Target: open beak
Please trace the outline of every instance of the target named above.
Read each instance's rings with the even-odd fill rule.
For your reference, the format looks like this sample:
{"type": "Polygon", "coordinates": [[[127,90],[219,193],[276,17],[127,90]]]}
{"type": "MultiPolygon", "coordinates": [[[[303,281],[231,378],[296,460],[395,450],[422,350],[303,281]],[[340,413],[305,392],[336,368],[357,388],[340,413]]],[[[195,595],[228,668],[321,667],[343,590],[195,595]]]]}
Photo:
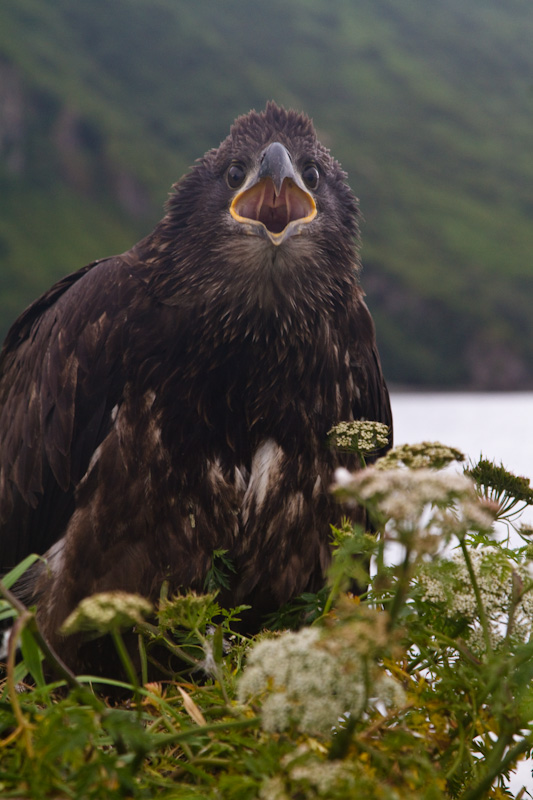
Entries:
{"type": "Polygon", "coordinates": [[[248,232],[262,235],[277,246],[288,237],[299,233],[317,214],[316,204],[311,194],[306,190],[294,169],[286,147],[275,141],[266,149],[258,172],[234,198],[230,206],[230,213],[236,221],[248,227],[248,232]]]}

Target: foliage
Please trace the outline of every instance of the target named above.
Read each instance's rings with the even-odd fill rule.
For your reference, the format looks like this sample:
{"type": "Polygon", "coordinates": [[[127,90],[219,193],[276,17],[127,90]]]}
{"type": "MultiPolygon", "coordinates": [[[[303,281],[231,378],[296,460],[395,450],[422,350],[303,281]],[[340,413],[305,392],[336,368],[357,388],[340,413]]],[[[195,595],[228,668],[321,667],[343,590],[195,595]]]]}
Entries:
{"type": "Polygon", "coordinates": [[[90,261],[130,247],[158,218],[169,187],[193,161],[225,136],[234,117],[271,99],[306,110],[314,119],[321,137],[343,165],[362,204],[364,283],[377,326],[384,369],[389,380],[411,384],[501,386],[526,381],[532,357],[531,190],[533,179],[530,139],[533,11],[525,0],[443,0],[429,10],[424,0],[359,0],[355,3],[320,0],[272,0],[268,5],[257,3],[169,0],[92,0],[88,3],[65,0],[20,0],[0,4],[0,337],[17,313],[56,278],[90,261]]]}
{"type": "Polygon", "coordinates": [[[503,466],[482,458],[478,463],[465,471],[475,482],[481,496],[495,504],[496,512],[500,519],[511,520],[522,512],[526,506],[533,506],[533,491],[527,478],[513,475],[506,470],[503,466]]]}
{"type": "MultiPolygon", "coordinates": [[[[434,800],[509,797],[508,772],[533,750],[533,551],[529,543],[513,550],[495,537],[494,524],[514,514],[511,498],[530,500],[530,486],[498,466],[480,462],[461,473],[442,467],[445,448],[435,442],[402,449],[377,464],[352,475],[340,470],[335,491],[348,510],[352,502],[365,506],[376,532],[373,536],[347,522],[333,533],[334,557],[327,588],[313,599],[309,594],[294,603],[295,616],[306,610],[310,624],[297,631],[265,631],[252,639],[233,632],[240,610],[221,610],[215,593],[169,597],[164,587],[156,619],[146,622],[140,614],[150,610],[134,596],[97,596],[76,612],[79,626],[113,633],[121,660],[131,657],[121,645],[122,629],[134,622],[146,663],[156,645],[179,659],[179,669],[167,679],[122,682],[69,675],[41,640],[34,615],[11,596],[9,587],[30,561],[4,580],[2,614],[14,617],[0,707],[0,791],[2,797],[63,798],[229,798],[233,800],[307,799],[434,800]],[[366,594],[356,597],[347,589],[369,566],[366,594]],[[505,503],[487,497],[486,486],[505,488],[505,503]],[[42,655],[62,679],[51,683],[42,667],[42,655]],[[22,642],[22,655],[15,661],[15,643],[22,642]]],[[[290,608],[281,610],[277,625],[290,619],[290,608]]]]}

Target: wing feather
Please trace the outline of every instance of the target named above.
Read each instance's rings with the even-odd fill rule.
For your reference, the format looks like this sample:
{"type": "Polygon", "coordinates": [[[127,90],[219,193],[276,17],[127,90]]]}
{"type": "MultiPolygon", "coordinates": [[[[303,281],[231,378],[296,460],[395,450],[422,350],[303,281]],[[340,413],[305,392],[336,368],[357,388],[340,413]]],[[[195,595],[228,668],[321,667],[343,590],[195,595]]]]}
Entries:
{"type": "MultiPolygon", "coordinates": [[[[111,410],[121,396],[124,380],[119,348],[114,346],[114,321],[120,312],[117,287],[129,278],[120,258],[93,263],[59,282],[24,312],[8,333],[0,359],[0,569],[6,569],[30,551],[44,552],[60,535],[73,510],[75,487],[86,471],[92,455],[109,430],[111,410]]],[[[130,280],[129,294],[138,290],[139,284],[130,280]]]]}
{"type": "MultiPolygon", "coordinates": [[[[383,375],[376,341],[374,324],[367,306],[361,299],[357,314],[353,318],[355,328],[352,334],[355,348],[351,355],[351,367],[355,385],[359,388],[359,396],[354,404],[353,413],[354,419],[362,419],[381,422],[387,425],[390,429],[389,440],[389,448],[393,442],[393,424],[389,393],[383,375]]],[[[384,451],[375,456],[383,455],[384,451]]]]}

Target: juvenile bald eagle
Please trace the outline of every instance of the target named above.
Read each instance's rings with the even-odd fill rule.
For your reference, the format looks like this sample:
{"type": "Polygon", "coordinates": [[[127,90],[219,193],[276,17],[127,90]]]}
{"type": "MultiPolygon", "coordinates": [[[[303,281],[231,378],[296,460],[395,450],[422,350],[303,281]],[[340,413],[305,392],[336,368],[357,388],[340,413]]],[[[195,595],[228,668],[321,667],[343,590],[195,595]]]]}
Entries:
{"type": "Polygon", "coordinates": [[[301,592],[320,588],[329,560],[330,524],[340,516],[328,492],[336,465],[353,463],[327,447],[327,431],[339,421],[366,418],[391,424],[389,401],[376,347],[373,324],[358,283],[357,204],[339,165],[318,141],[309,118],[270,103],[264,112],[239,117],[218,149],[210,150],[175,186],[164,217],[152,233],[123,255],[96,261],[60,281],[21,315],[7,336],[0,362],[0,484],[1,566],[4,571],[33,550],[46,556],[32,572],[27,592],[36,603],[43,633],[76,667],[76,646],[58,634],[61,623],[82,598],[98,591],[121,589],[157,598],[163,580],[173,589],[202,589],[215,549],[226,549],[236,569],[231,588],[221,599],[224,604],[249,603],[257,620],[301,592]]]}

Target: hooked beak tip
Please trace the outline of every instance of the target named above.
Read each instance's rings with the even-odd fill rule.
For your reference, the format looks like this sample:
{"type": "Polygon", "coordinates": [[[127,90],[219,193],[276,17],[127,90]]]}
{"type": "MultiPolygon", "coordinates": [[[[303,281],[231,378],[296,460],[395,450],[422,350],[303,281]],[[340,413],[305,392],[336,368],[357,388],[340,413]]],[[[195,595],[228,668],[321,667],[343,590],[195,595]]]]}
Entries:
{"type": "Polygon", "coordinates": [[[281,192],[284,180],[287,178],[295,179],[295,174],[291,158],[287,149],[280,142],[272,142],[266,149],[263,155],[258,175],[258,180],[265,178],[270,178],[273,184],[276,195],[277,197],[281,192]]]}

